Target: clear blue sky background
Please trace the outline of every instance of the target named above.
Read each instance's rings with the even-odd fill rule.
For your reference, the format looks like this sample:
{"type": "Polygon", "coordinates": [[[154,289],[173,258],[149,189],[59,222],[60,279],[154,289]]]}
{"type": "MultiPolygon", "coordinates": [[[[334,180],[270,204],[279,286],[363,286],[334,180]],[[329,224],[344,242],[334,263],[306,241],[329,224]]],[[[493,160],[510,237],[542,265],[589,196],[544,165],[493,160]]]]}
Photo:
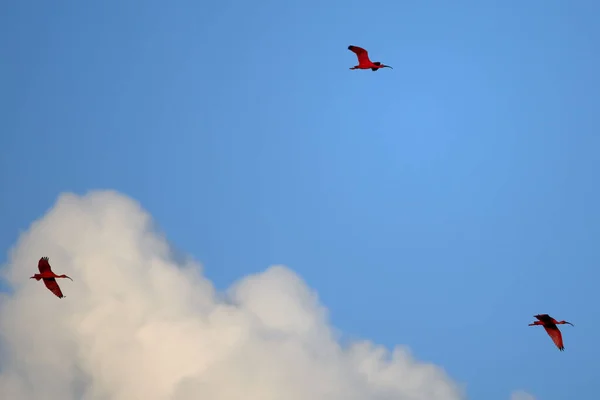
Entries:
{"type": "Polygon", "coordinates": [[[52,206],[60,192],[113,188],[142,202],[176,246],[205,263],[207,275],[222,289],[238,278],[276,263],[286,264],[305,278],[331,312],[332,323],[350,336],[365,337],[387,345],[409,344],[417,358],[441,364],[457,380],[466,382],[471,399],[506,400],[511,390],[522,388],[545,400],[598,397],[598,281],[600,221],[599,156],[600,57],[598,49],[600,2],[594,1],[288,1],[55,1],[4,2],[0,7],[0,248],[3,262],[20,232],[52,206]],[[541,327],[527,327],[537,312],[574,322],[563,329],[566,351],[559,353],[541,327]],[[348,70],[357,62],[347,45],[366,46],[372,58],[395,67],[376,72],[348,70]]]}

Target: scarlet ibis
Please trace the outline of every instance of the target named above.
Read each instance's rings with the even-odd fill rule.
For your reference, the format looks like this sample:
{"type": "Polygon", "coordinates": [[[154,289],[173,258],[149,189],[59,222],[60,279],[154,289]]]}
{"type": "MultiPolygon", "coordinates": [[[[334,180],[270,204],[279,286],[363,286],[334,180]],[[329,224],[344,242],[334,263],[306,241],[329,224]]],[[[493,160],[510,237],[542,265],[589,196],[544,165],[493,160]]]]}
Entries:
{"type": "Polygon", "coordinates": [[[52,271],[50,266],[48,257],[43,257],[38,261],[38,266],[40,273],[29,278],[32,279],[36,279],[36,281],[43,279],[45,286],[53,293],[60,298],[64,297],[58,284],[54,278],[67,278],[72,280],[69,276],[65,275],[57,275],[52,271]]]}
{"type": "Polygon", "coordinates": [[[572,323],[562,320],[563,321],[558,321],[551,317],[547,314],[539,314],[533,316],[540,321],[535,321],[528,326],[542,325],[546,331],[560,351],[564,350],[563,342],[561,333],[557,326],[559,324],[568,324],[574,326],[572,323]]]}
{"type": "Polygon", "coordinates": [[[376,71],[381,68],[389,68],[393,69],[391,66],[385,65],[379,62],[372,62],[369,58],[367,50],[357,46],[349,45],[348,49],[356,54],[358,59],[359,64],[351,68],[351,70],[358,69],[371,69],[372,71],[376,71]]]}

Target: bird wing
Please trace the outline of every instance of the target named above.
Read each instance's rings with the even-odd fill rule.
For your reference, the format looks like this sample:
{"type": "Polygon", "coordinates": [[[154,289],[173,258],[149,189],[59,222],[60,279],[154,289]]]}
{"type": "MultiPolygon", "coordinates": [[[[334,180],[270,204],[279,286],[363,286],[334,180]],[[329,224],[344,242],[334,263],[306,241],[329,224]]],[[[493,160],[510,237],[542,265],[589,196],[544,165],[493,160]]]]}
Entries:
{"type": "Polygon", "coordinates": [[[349,45],[348,49],[356,54],[359,62],[359,64],[368,63],[370,62],[367,50],[357,46],[349,45]]]}
{"type": "Polygon", "coordinates": [[[547,314],[539,314],[537,315],[533,316],[542,322],[553,323],[553,319],[547,314]]]}
{"type": "Polygon", "coordinates": [[[64,297],[60,288],[58,284],[54,278],[44,278],[43,280],[46,287],[59,298],[63,298],[64,297]]]}
{"type": "Polygon", "coordinates": [[[561,333],[557,326],[555,325],[544,325],[544,328],[555,344],[558,348],[560,351],[564,350],[564,347],[561,333]]]}
{"type": "Polygon", "coordinates": [[[51,267],[49,263],[49,258],[47,257],[43,257],[39,260],[38,265],[38,266],[40,273],[51,272],[51,267]]]}

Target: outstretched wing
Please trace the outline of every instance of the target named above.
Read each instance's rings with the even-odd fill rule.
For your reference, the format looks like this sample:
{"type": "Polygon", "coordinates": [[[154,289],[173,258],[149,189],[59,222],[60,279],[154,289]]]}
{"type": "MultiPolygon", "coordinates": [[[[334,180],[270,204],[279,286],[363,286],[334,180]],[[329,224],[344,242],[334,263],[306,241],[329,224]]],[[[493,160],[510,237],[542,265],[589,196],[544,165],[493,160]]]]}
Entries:
{"type": "Polygon", "coordinates": [[[348,49],[356,54],[359,62],[359,64],[370,63],[367,50],[357,46],[350,45],[349,47],[348,45],[348,49]]]}
{"type": "Polygon", "coordinates": [[[558,329],[556,325],[547,325],[549,326],[544,325],[544,328],[553,341],[560,351],[563,351],[564,349],[562,337],[560,330],[558,329]]]}
{"type": "Polygon", "coordinates": [[[547,314],[539,314],[537,315],[533,316],[544,323],[553,323],[553,319],[547,314]]]}
{"type": "Polygon", "coordinates": [[[40,273],[50,272],[51,271],[51,267],[49,263],[49,258],[47,257],[43,257],[39,260],[38,265],[38,266],[40,273]]]}
{"type": "Polygon", "coordinates": [[[64,297],[60,288],[58,284],[54,278],[44,278],[43,280],[46,287],[59,298],[63,298],[64,297]]]}

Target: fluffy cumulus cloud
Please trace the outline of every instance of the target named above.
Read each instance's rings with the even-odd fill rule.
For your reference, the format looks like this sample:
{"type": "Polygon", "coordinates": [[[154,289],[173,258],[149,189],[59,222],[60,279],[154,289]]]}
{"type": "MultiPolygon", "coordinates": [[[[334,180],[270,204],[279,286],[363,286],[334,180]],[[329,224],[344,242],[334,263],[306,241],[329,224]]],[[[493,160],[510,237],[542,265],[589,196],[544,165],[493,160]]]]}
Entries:
{"type": "Polygon", "coordinates": [[[524,391],[516,391],[512,393],[510,400],[536,400],[536,398],[532,395],[524,391]]]}
{"type": "MultiPolygon", "coordinates": [[[[465,398],[461,386],[450,379],[440,367],[416,361],[404,347],[398,347],[391,352],[368,341],[359,341],[347,346],[339,343],[316,296],[295,273],[282,266],[273,266],[259,274],[246,277],[223,293],[216,292],[210,281],[201,275],[201,266],[192,260],[174,257],[165,239],[154,229],[151,217],[133,200],[109,190],[80,196],[63,194],[52,209],[20,237],[3,272],[15,291],[2,297],[0,305],[0,398],[15,400],[58,399],[112,400],[153,399],[270,400],[456,400],[465,398]],[[59,300],[39,282],[28,279],[37,269],[37,261],[42,256],[49,256],[54,272],[71,276],[75,281],[58,280],[66,297],[59,300]]],[[[531,399],[522,395],[512,400],[531,399]]]]}

